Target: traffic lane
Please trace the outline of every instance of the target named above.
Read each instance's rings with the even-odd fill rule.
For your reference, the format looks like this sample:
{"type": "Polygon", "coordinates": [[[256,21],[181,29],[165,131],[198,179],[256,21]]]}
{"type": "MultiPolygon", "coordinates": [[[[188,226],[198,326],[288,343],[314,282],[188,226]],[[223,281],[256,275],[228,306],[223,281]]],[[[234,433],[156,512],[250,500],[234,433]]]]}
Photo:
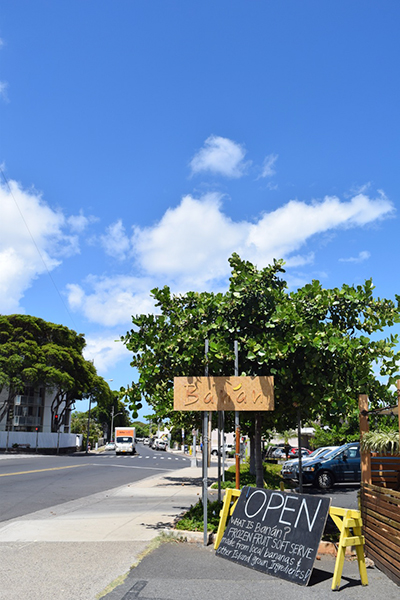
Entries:
{"type": "Polygon", "coordinates": [[[169,471],[187,467],[191,462],[183,457],[172,457],[163,460],[150,457],[146,458],[139,455],[118,457],[105,454],[95,455],[39,457],[33,459],[0,461],[0,483],[1,487],[0,504],[0,522],[18,517],[52,506],[139,481],[146,478],[169,471]]]}

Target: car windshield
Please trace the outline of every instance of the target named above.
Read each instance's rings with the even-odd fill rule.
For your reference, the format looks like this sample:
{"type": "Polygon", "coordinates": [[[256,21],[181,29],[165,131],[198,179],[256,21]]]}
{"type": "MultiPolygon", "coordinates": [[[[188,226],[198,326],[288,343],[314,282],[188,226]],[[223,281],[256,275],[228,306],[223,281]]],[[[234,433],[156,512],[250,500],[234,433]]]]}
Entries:
{"type": "Polygon", "coordinates": [[[321,450],[320,448],[315,450],[310,454],[309,454],[308,458],[314,458],[316,457],[324,454],[327,453],[327,450],[321,450]]]}
{"type": "Polygon", "coordinates": [[[337,455],[343,451],[343,447],[339,447],[339,448],[332,450],[326,454],[323,455],[324,460],[333,458],[337,455]]]}
{"type": "Polygon", "coordinates": [[[130,443],[132,442],[132,438],[131,437],[123,436],[125,437],[120,436],[122,437],[117,437],[116,441],[119,443],[130,443]]]}

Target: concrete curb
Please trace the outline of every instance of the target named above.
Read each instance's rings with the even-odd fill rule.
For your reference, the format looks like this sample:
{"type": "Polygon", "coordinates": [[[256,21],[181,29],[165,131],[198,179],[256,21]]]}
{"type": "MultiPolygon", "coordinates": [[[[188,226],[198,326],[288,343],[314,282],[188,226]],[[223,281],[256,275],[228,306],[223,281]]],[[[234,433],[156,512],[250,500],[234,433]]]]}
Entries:
{"type": "MultiPolygon", "coordinates": [[[[181,542],[192,543],[199,543],[203,544],[204,540],[204,532],[200,531],[193,531],[173,529],[165,529],[165,534],[181,542]]],[[[215,537],[214,533],[208,533],[207,545],[213,544],[215,537]]]]}

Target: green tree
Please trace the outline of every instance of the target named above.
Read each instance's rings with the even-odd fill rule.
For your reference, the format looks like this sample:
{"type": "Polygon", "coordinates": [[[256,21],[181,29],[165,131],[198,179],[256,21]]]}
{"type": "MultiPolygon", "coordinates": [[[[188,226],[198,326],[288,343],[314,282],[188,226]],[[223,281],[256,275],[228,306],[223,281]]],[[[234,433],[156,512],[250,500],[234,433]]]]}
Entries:
{"type": "MultiPolygon", "coordinates": [[[[71,416],[71,432],[74,433],[83,434],[83,447],[86,447],[87,430],[88,422],[88,411],[84,412],[74,411],[71,416]]],[[[102,437],[102,430],[99,425],[91,417],[89,427],[89,441],[94,448],[96,442],[102,437]]]]}
{"type": "Polygon", "coordinates": [[[142,438],[149,437],[149,425],[140,421],[134,421],[131,426],[134,426],[136,430],[136,436],[142,438]]]}
{"type": "MultiPolygon", "coordinates": [[[[317,280],[295,291],[288,293],[286,282],[282,279],[283,261],[277,261],[261,270],[234,254],[229,261],[232,269],[229,288],[225,294],[199,293],[190,292],[177,296],[172,295],[168,287],[152,290],[159,315],[138,315],[132,318],[135,327],[122,338],[133,355],[132,365],[138,369],[137,397],[144,396],[159,417],[181,422],[199,419],[199,415],[173,413],[173,376],[200,376],[205,370],[204,339],[210,339],[210,350],[207,360],[210,375],[228,375],[233,373],[233,353],[234,339],[239,341],[239,366],[241,375],[275,375],[275,410],[262,415],[264,428],[283,430],[295,427],[299,413],[303,419],[318,420],[327,425],[346,421],[348,414],[357,409],[358,393],[368,393],[372,404],[391,395],[390,386],[396,380],[399,355],[396,351],[397,335],[377,340],[376,333],[400,321],[399,305],[390,300],[374,298],[372,281],[366,281],[363,286],[344,285],[340,288],[324,289],[317,280]],[[386,378],[384,384],[379,376],[386,378]]],[[[243,426],[257,435],[256,452],[257,484],[262,476],[260,440],[261,433],[260,419],[242,418],[243,426]]]]}
{"type": "Polygon", "coordinates": [[[94,400],[103,393],[107,384],[98,376],[92,363],[83,357],[83,351],[86,342],[83,334],[78,334],[64,326],[51,323],[39,318],[27,315],[0,315],[0,391],[4,388],[8,390],[8,395],[0,407],[0,421],[14,402],[16,395],[23,392],[25,387],[44,385],[55,393],[52,405],[52,430],[57,431],[58,427],[63,424],[69,411],[76,400],[92,395],[94,400]]]}

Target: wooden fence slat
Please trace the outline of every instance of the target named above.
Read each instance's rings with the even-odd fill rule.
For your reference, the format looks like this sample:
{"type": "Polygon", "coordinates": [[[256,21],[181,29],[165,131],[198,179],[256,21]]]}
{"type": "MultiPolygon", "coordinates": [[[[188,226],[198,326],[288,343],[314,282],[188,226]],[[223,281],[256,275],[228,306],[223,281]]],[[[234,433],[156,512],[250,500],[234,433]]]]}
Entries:
{"type": "MultiPolygon", "coordinates": [[[[382,489],[380,486],[376,486],[372,484],[368,484],[362,483],[362,488],[367,490],[369,489],[379,493],[382,493],[382,489]]],[[[385,491],[385,495],[389,495],[394,497],[400,499],[400,491],[390,490],[390,492],[385,491]]]]}
{"type": "Polygon", "coordinates": [[[364,527],[368,530],[368,528],[373,526],[377,527],[379,531],[384,533],[386,536],[390,536],[393,540],[393,544],[400,545],[399,537],[399,533],[397,529],[395,529],[386,523],[382,523],[382,522],[378,517],[378,519],[369,514],[364,513],[363,520],[364,527]]]}
{"type": "Polygon", "coordinates": [[[374,503],[373,505],[367,501],[366,503],[367,515],[369,510],[376,515],[382,515],[382,519],[381,520],[387,523],[400,530],[400,514],[396,514],[396,511],[387,507],[382,503],[374,503]],[[385,520],[383,517],[385,517],[389,520],[385,520]]]}
{"type": "Polygon", "coordinates": [[[398,585],[400,585],[400,573],[395,569],[391,563],[384,558],[377,554],[373,549],[369,549],[368,556],[375,562],[376,566],[398,585]]]}
{"type": "Polygon", "coordinates": [[[373,516],[380,522],[386,526],[391,527],[396,530],[400,532],[400,523],[399,523],[395,521],[390,517],[383,516],[383,515],[377,512],[370,509],[367,509],[365,514],[373,516]]]}
{"type": "Polygon", "coordinates": [[[387,532],[383,531],[378,527],[370,524],[368,531],[365,536],[366,542],[379,543],[386,548],[388,553],[393,553],[396,560],[400,560],[400,544],[398,539],[394,536],[387,536],[387,532]]]}
{"type": "MultiPolygon", "coordinates": [[[[372,517],[367,517],[369,518],[365,521],[363,517],[363,531],[367,536],[370,530],[375,532],[376,529],[381,534],[383,533],[394,545],[399,546],[399,539],[397,531],[386,527],[384,530],[381,521],[377,520],[372,517]]],[[[400,552],[400,546],[399,549],[400,552]]]]}
{"type": "Polygon", "coordinates": [[[386,492],[386,488],[379,487],[377,486],[380,491],[380,494],[370,491],[363,491],[365,498],[375,502],[377,501],[386,503],[390,506],[397,510],[400,505],[400,499],[394,497],[383,493],[386,492]]]}
{"type": "Polygon", "coordinates": [[[383,498],[372,497],[364,496],[363,500],[365,505],[372,509],[377,511],[384,510],[388,511],[391,516],[396,520],[400,520],[400,506],[391,502],[389,502],[383,498]]]}
{"type": "Polygon", "coordinates": [[[398,562],[399,554],[399,547],[394,544],[389,545],[388,541],[385,537],[381,536],[376,532],[374,532],[374,536],[370,538],[370,533],[365,538],[365,546],[369,548],[369,542],[381,555],[391,557],[391,561],[395,564],[396,562],[400,573],[400,562],[398,562]]]}

